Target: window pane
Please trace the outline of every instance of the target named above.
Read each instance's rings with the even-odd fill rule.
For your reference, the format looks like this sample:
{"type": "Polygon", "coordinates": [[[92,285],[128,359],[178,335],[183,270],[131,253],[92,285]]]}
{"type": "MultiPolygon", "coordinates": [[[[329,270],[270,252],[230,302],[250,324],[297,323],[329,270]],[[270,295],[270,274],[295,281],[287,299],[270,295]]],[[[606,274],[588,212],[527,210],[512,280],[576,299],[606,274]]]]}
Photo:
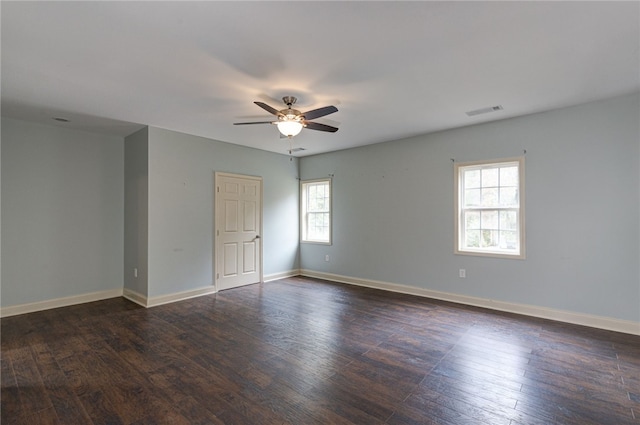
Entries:
{"type": "Polygon", "coordinates": [[[493,210],[489,211],[481,211],[481,228],[484,229],[495,229],[495,230],[499,229],[499,218],[498,211],[493,210]]]}
{"type": "Polygon", "coordinates": [[[494,248],[498,246],[499,238],[499,232],[495,230],[481,230],[481,247],[488,248],[494,248]]]}
{"type": "Polygon", "coordinates": [[[309,213],[308,228],[308,239],[313,240],[328,240],[329,226],[329,213],[309,213]]]}
{"type": "Polygon", "coordinates": [[[475,188],[479,188],[480,186],[480,170],[476,169],[477,170],[469,170],[464,172],[464,187],[468,189],[475,188]]]}
{"type": "Polygon", "coordinates": [[[464,206],[467,207],[475,207],[480,206],[480,202],[481,190],[479,189],[473,189],[469,190],[465,190],[464,201],[464,206]]]}
{"type": "Polygon", "coordinates": [[[500,186],[518,186],[518,166],[511,166],[509,167],[504,167],[500,168],[500,186]]]}
{"type": "Polygon", "coordinates": [[[465,227],[467,230],[480,229],[480,212],[476,211],[468,211],[464,213],[465,219],[465,227]]]}
{"type": "Polygon", "coordinates": [[[517,232],[513,231],[500,231],[500,248],[508,250],[517,250],[519,243],[517,235],[517,232]]]}
{"type": "Polygon", "coordinates": [[[470,230],[465,233],[465,243],[467,248],[479,248],[480,246],[480,230],[470,230]]]}
{"type": "Polygon", "coordinates": [[[499,206],[499,188],[482,188],[481,191],[481,206],[486,207],[495,207],[499,206]]]}
{"type": "Polygon", "coordinates": [[[497,187],[499,184],[499,168],[489,168],[487,169],[482,169],[481,180],[482,187],[497,187]]]}
{"type": "Polygon", "coordinates": [[[310,213],[308,216],[307,226],[309,230],[314,227],[316,226],[316,215],[310,213]]]}
{"type": "Polygon", "coordinates": [[[518,191],[517,187],[501,187],[499,190],[500,201],[500,205],[504,207],[511,207],[518,206],[519,202],[518,195],[518,191]]]}
{"type": "Polygon", "coordinates": [[[500,230],[509,230],[514,231],[518,229],[518,223],[517,221],[518,215],[516,211],[500,211],[500,230]]]}
{"type": "Polygon", "coordinates": [[[308,185],[307,210],[311,212],[322,211],[329,211],[329,189],[328,184],[312,184],[308,185]]]}

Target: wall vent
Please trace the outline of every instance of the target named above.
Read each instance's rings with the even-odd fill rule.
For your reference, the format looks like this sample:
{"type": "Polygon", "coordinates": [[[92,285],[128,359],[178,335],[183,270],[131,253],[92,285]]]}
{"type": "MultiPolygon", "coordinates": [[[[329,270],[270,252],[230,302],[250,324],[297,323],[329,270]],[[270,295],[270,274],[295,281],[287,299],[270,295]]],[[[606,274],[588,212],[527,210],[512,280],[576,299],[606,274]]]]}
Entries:
{"type": "Polygon", "coordinates": [[[467,116],[472,116],[493,112],[503,110],[503,108],[500,104],[495,106],[487,107],[466,112],[467,116]]]}

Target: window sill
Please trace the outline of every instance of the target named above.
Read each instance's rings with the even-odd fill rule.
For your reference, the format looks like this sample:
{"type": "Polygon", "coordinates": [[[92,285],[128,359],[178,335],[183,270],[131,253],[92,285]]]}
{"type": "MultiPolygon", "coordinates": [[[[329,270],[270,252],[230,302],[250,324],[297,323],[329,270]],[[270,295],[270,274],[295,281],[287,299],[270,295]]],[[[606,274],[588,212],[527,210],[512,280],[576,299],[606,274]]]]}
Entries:
{"type": "Polygon", "coordinates": [[[321,241],[312,241],[304,240],[299,242],[302,244],[307,244],[324,245],[328,246],[332,245],[332,243],[331,241],[327,242],[321,241]]]}
{"type": "Polygon", "coordinates": [[[522,260],[526,258],[523,253],[519,254],[511,254],[496,252],[471,251],[466,251],[456,250],[454,253],[457,255],[461,255],[474,256],[494,258],[509,259],[518,259],[522,260]]]}

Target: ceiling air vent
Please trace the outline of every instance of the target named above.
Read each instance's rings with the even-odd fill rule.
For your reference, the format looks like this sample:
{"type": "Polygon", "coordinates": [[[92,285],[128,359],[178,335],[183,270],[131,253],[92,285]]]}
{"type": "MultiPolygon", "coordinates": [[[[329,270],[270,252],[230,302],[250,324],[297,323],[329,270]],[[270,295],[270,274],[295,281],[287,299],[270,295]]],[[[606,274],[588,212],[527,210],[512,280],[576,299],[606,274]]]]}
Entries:
{"type": "Polygon", "coordinates": [[[300,147],[296,147],[298,148],[294,148],[290,150],[291,153],[296,152],[303,151],[307,149],[300,147]]]}
{"type": "Polygon", "coordinates": [[[503,107],[500,105],[495,106],[487,107],[471,111],[466,112],[467,116],[472,116],[493,112],[503,110],[503,107]]]}

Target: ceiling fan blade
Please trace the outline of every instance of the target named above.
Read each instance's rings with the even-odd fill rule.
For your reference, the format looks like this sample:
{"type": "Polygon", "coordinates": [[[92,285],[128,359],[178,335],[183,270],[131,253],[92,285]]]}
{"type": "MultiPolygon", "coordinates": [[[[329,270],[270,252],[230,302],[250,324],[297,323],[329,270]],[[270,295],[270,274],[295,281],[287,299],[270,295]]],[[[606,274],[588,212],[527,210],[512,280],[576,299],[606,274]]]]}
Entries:
{"type": "Polygon", "coordinates": [[[302,114],[304,116],[305,120],[311,120],[331,114],[336,112],[339,110],[334,106],[327,106],[320,108],[316,109],[306,112],[302,114]]]}
{"type": "Polygon", "coordinates": [[[274,115],[279,116],[283,115],[282,114],[281,112],[263,102],[256,101],[253,103],[274,115]]]}
{"type": "Polygon", "coordinates": [[[305,127],[309,129],[328,132],[337,132],[339,128],[315,122],[309,122],[305,121],[305,127]]]}
{"type": "Polygon", "coordinates": [[[275,124],[275,122],[271,121],[262,121],[260,122],[250,122],[232,123],[235,125],[244,125],[261,124],[275,124]]]}

